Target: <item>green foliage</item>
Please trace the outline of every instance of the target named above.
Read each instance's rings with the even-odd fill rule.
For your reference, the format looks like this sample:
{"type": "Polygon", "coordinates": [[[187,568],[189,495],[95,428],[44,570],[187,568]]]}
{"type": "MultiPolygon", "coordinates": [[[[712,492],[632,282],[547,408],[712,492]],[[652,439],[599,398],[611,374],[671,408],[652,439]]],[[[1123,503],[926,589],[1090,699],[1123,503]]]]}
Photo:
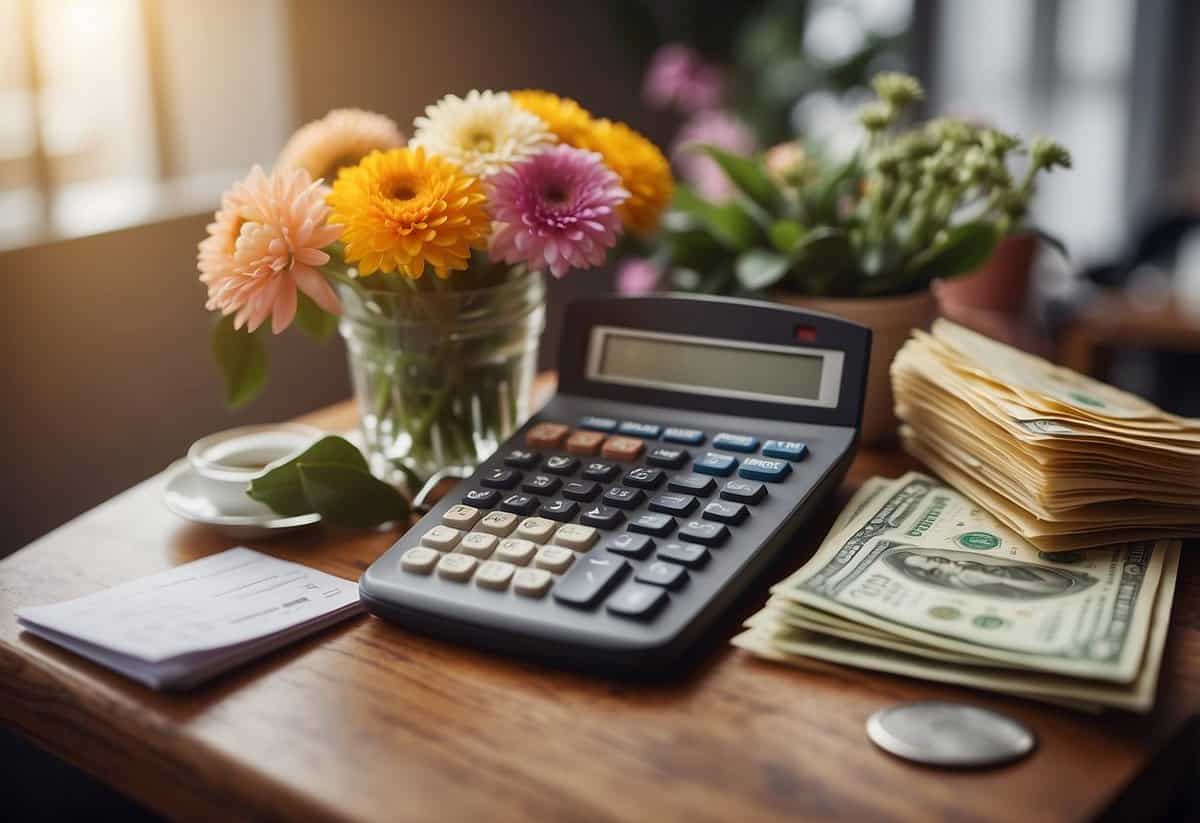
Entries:
{"type": "Polygon", "coordinates": [[[703,292],[750,294],[779,290],[814,296],[888,296],[920,291],[936,280],[959,276],[982,267],[1007,233],[1033,231],[1062,252],[1061,243],[1024,222],[1039,173],[1070,166],[1070,153],[1051,141],[1038,137],[1027,147],[1019,137],[951,118],[940,118],[899,131],[906,109],[921,99],[924,92],[912,77],[888,72],[875,78],[876,99],[868,104],[863,118],[864,140],[853,157],[831,164],[820,147],[795,144],[776,156],[774,171],[763,158],[737,156],[710,146],[699,147],[712,158],[736,191],[731,200],[709,201],[682,185],[664,224],[656,259],[663,261],[672,287],[703,292]],[[1024,154],[1024,174],[1016,175],[1008,165],[1024,154]]]}
{"type": "Polygon", "coordinates": [[[210,341],[211,349],[224,378],[226,389],[226,404],[231,408],[239,408],[253,399],[261,392],[266,380],[266,353],[262,342],[263,328],[254,333],[234,328],[234,317],[230,315],[220,317],[214,326],[210,341]]]}
{"type": "Polygon", "coordinates": [[[247,494],[284,517],[316,512],[330,525],[352,528],[368,528],[387,522],[407,519],[410,513],[410,502],[394,488],[371,475],[365,459],[357,448],[341,437],[329,436],[320,440],[296,458],[275,468],[252,482],[247,494]]]}
{"type": "Polygon", "coordinates": [[[324,341],[328,339],[337,328],[337,317],[323,310],[310,298],[302,292],[298,291],[298,299],[295,323],[302,331],[315,340],[324,341]]]}

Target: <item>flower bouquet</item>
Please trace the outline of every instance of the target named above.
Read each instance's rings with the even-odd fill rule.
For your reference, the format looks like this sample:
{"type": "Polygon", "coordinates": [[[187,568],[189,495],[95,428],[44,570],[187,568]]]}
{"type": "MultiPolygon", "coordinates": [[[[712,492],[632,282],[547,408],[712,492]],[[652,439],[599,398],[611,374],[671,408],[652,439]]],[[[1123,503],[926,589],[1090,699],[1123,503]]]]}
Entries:
{"type": "Polygon", "coordinates": [[[440,470],[469,470],[524,420],[544,313],[544,270],[558,277],[602,264],[623,233],[651,234],[672,197],[673,183],[666,158],[652,143],[622,123],[595,118],[575,102],[544,91],[472,91],[464,97],[447,95],[415,119],[413,137],[406,141],[394,122],[379,114],[341,109],[296,131],[269,174],[257,166],[227,193],[199,249],[200,279],[208,288],[208,308],[221,313],[212,346],[226,377],[229,403],[237,406],[256,395],[265,380],[265,357],[260,337],[268,322],[276,335],[294,323],[317,339],[329,336],[336,325],[347,342],[351,372],[372,468],[386,477],[397,471],[421,480],[440,470]]]}

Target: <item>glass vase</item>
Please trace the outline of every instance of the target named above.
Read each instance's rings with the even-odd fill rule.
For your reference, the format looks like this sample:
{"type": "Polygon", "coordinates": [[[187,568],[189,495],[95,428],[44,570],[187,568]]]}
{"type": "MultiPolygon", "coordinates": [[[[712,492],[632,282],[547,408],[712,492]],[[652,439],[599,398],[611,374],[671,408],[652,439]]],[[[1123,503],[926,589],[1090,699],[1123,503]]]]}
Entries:
{"type": "Polygon", "coordinates": [[[539,342],[545,319],[545,286],[540,273],[514,270],[499,284],[464,290],[429,277],[428,282],[373,278],[338,284],[344,310],[338,327],[347,344],[349,367],[371,471],[391,481],[423,482],[434,476],[466,476],[527,418],[539,342]]]}

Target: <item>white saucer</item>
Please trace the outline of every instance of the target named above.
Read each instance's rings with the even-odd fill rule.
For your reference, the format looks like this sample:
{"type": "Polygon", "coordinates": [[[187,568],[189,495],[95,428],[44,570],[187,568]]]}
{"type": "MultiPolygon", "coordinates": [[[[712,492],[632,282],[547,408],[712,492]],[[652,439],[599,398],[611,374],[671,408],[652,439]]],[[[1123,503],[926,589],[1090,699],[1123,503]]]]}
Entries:
{"type": "Polygon", "coordinates": [[[164,502],[173,513],[187,520],[212,527],[228,537],[239,540],[279,536],[316,523],[320,520],[320,514],[313,513],[283,518],[266,506],[247,496],[235,506],[218,508],[204,493],[201,479],[187,459],[180,459],[165,470],[168,476],[164,492],[164,502]]]}

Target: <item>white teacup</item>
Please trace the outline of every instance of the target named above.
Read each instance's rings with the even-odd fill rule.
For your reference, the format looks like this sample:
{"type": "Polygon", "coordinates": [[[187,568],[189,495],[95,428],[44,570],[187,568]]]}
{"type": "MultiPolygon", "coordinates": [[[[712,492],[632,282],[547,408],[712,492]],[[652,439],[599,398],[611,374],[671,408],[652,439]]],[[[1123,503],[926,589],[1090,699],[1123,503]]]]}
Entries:
{"type": "Polygon", "coordinates": [[[200,480],[203,493],[218,511],[238,511],[246,508],[249,484],[275,467],[298,456],[324,434],[321,430],[303,424],[283,423],[239,427],[208,435],[194,442],[188,451],[187,458],[200,480]]]}

